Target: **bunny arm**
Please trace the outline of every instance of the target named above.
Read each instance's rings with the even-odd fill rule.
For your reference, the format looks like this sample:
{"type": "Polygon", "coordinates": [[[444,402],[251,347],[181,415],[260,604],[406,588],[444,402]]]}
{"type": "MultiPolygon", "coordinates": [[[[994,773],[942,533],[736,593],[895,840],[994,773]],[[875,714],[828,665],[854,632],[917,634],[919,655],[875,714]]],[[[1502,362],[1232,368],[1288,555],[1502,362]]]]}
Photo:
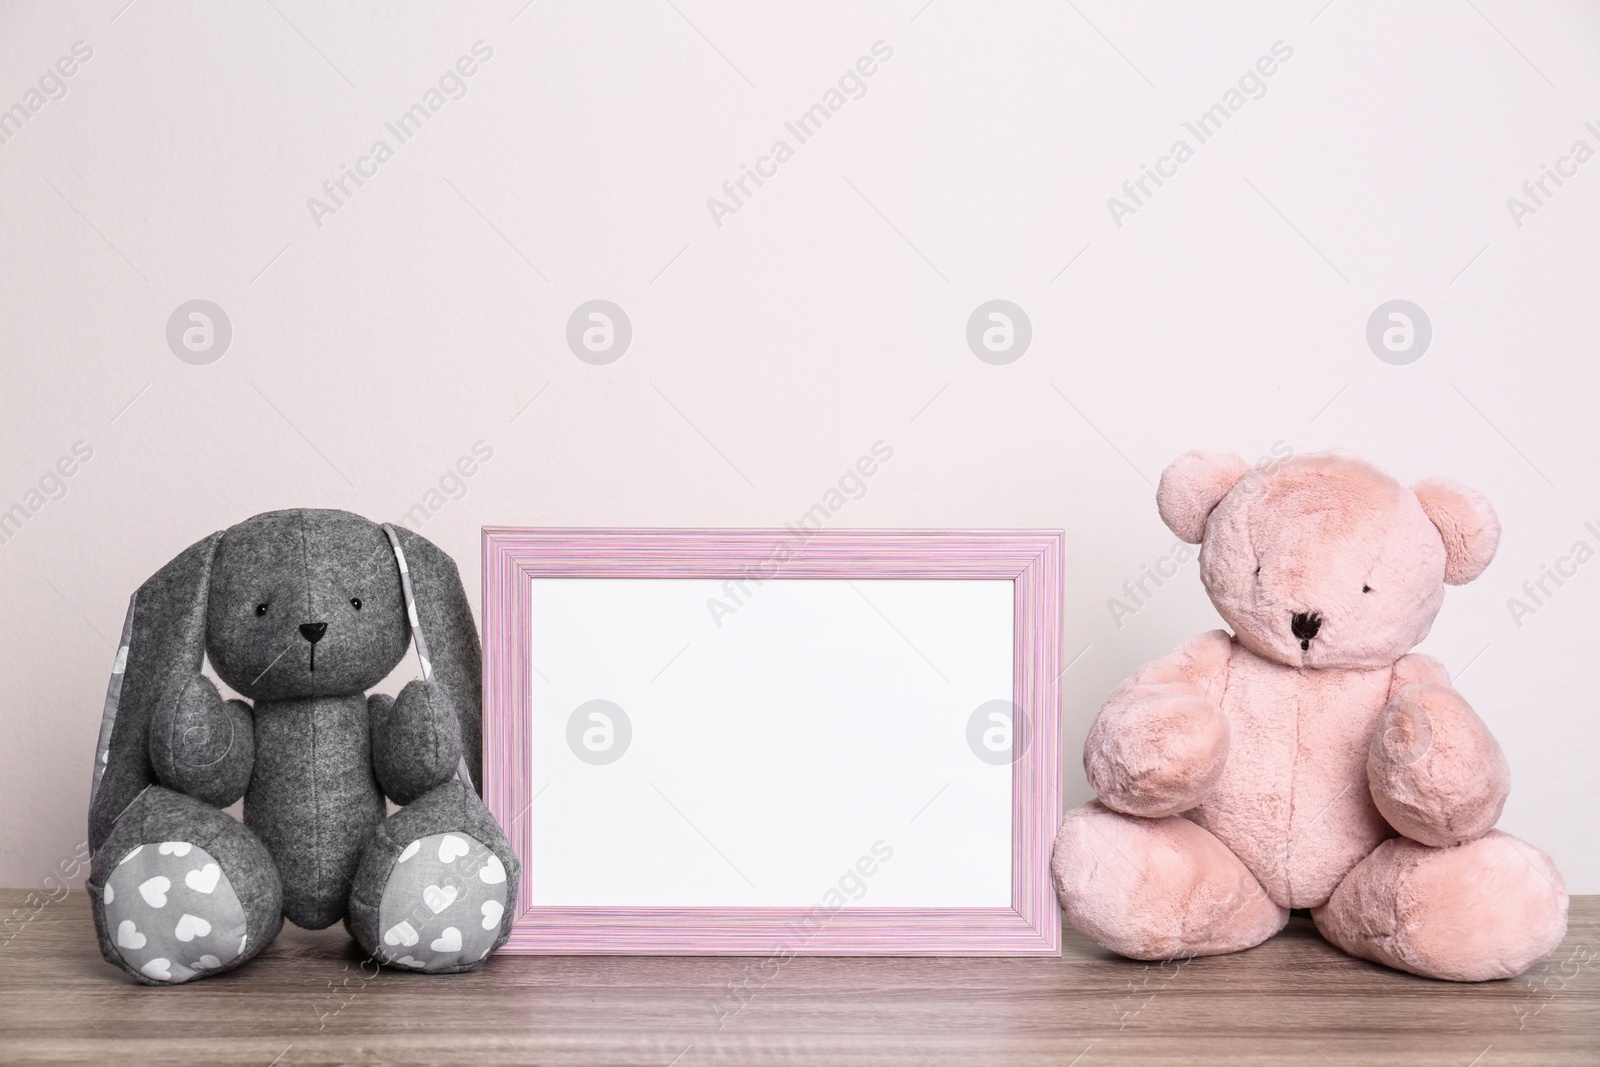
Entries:
{"type": "Polygon", "coordinates": [[[1089,781],[1107,807],[1128,815],[1157,818],[1188,810],[1199,804],[1221,776],[1229,745],[1229,725],[1219,706],[1233,644],[1226,631],[1207,632],[1183,644],[1167,656],[1146,665],[1109,695],[1088,733],[1083,760],[1089,781]]]}
{"type": "Polygon", "coordinates": [[[380,786],[394,803],[405,806],[453,777],[462,755],[459,720],[445,691],[433,681],[413,680],[402,689],[397,699],[381,694],[369,695],[373,767],[380,786]]]}
{"type": "Polygon", "coordinates": [[[1388,702],[1373,733],[1368,758],[1369,787],[1375,805],[1388,822],[1403,835],[1426,846],[1447,847],[1474,840],[1494,828],[1510,789],[1509,765],[1495,738],[1463,697],[1450,685],[1447,671],[1433,658],[1411,653],[1397,662],[1388,702]]]}
{"type": "Polygon", "coordinates": [[[254,767],[254,721],[250,706],[241,700],[223,700],[214,684],[205,675],[196,674],[185,682],[174,698],[159,704],[151,719],[149,735],[149,755],[158,781],[168,788],[219,808],[231,805],[244,795],[254,767]]]}

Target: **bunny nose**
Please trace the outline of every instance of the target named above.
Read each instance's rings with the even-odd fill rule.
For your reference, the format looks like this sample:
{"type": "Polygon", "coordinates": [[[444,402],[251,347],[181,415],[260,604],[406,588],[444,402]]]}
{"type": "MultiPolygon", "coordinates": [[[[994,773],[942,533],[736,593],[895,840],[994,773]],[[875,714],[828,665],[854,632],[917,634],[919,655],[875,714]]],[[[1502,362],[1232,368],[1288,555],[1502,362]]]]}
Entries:
{"type": "Polygon", "coordinates": [[[1319,615],[1315,613],[1293,613],[1291,621],[1291,631],[1296,638],[1300,640],[1302,650],[1308,649],[1310,640],[1314,639],[1319,631],[1322,621],[1319,615]]]}
{"type": "Polygon", "coordinates": [[[314,645],[324,636],[327,628],[327,622],[304,623],[299,626],[299,631],[303,638],[314,645]]]}

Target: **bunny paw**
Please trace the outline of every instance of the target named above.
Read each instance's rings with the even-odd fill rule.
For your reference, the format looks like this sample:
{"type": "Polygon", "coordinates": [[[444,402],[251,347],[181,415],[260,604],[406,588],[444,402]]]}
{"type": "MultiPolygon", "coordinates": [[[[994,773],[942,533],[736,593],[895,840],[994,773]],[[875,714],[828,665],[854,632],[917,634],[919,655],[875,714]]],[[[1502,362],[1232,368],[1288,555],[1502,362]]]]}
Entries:
{"type": "Polygon", "coordinates": [[[497,941],[506,904],[507,876],[501,861],[484,843],[461,831],[433,834],[410,842],[396,859],[387,880],[378,911],[379,958],[386,963],[426,972],[456,970],[484,959],[497,941]]]}
{"type": "Polygon", "coordinates": [[[106,881],[101,897],[106,929],[126,965],[154,984],[178,984],[236,959],[247,949],[246,912],[225,873],[210,853],[188,841],[171,841],[139,845],[123,856],[106,881]]]}

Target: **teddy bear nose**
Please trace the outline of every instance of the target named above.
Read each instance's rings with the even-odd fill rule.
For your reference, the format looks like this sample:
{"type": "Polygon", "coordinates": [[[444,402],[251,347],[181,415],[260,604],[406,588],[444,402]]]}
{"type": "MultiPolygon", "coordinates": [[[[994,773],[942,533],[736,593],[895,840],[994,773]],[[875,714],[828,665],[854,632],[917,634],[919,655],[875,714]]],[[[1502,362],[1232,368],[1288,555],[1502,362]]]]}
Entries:
{"type": "Polygon", "coordinates": [[[304,623],[299,626],[299,631],[304,638],[313,645],[322,639],[327,628],[327,622],[304,623]]]}
{"type": "Polygon", "coordinates": [[[1291,631],[1296,638],[1302,641],[1302,647],[1317,635],[1322,621],[1319,615],[1315,613],[1293,613],[1291,621],[1291,631]]]}

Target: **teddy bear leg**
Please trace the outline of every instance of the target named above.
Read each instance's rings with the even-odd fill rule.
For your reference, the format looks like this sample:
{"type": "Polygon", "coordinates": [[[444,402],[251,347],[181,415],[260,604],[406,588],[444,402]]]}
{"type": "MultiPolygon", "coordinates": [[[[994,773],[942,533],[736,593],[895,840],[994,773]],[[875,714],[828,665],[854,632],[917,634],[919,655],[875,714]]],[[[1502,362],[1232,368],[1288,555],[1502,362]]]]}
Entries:
{"type": "Polygon", "coordinates": [[[1178,817],[1148,819],[1114,813],[1097,802],[1065,814],[1051,863],[1057,892],[1068,919],[1077,930],[1114,952],[1136,959],[1157,960],[1227,953],[1256,946],[1284,927],[1290,912],[1272,901],[1257,879],[1219,839],[1198,825],[1178,817]]]}
{"type": "Polygon", "coordinates": [[[1514,977],[1554,950],[1565,936],[1568,900],[1559,872],[1543,852],[1504,832],[1492,831],[1476,840],[1448,848],[1433,848],[1402,837],[1387,840],[1353,868],[1325,904],[1312,910],[1314,923],[1327,940],[1352,955],[1422,976],[1459,981],[1479,981],[1514,977]]]}
{"type": "Polygon", "coordinates": [[[282,924],[281,882],[267,850],[250,830],[221,811],[191,797],[157,786],[148,787],[124,810],[93,857],[87,889],[104,959],[146,984],[176,984],[237,967],[259,953],[277,934],[282,924]]]}
{"type": "Polygon", "coordinates": [[[474,969],[508,938],[513,920],[519,867],[509,843],[475,792],[457,780],[435,788],[382,823],[366,847],[353,884],[345,926],[363,949],[378,961],[430,973],[450,973],[474,969]]]}

